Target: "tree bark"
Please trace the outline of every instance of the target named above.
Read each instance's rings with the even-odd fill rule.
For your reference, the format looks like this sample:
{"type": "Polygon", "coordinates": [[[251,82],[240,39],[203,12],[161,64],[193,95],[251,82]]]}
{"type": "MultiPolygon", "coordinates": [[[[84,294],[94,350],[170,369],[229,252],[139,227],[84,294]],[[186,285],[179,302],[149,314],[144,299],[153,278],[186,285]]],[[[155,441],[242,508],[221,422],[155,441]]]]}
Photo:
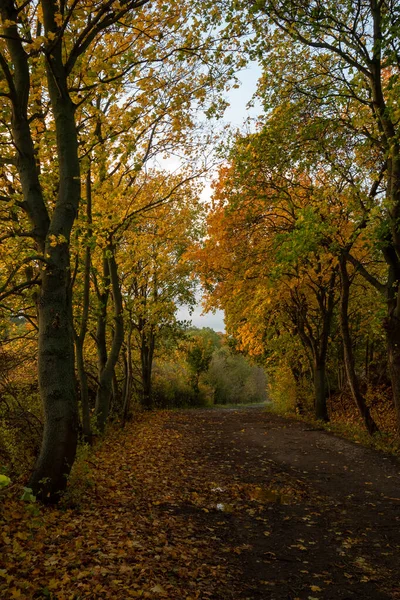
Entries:
{"type": "Polygon", "coordinates": [[[398,435],[400,432],[400,321],[396,315],[392,315],[386,319],[385,324],[387,336],[388,360],[389,374],[391,382],[393,396],[397,422],[398,435]]]}
{"type": "MultiPolygon", "coordinates": [[[[38,365],[39,387],[43,402],[45,422],[41,451],[29,483],[33,491],[42,501],[49,502],[57,501],[61,492],[65,489],[68,475],[74,461],[78,435],[78,419],[74,365],[71,304],[68,270],[62,266],[53,266],[43,275],[39,301],[39,334],[38,365]]],[[[64,262],[70,257],[66,248],[64,262]]]]}
{"type": "MultiPolygon", "coordinates": [[[[67,77],[63,64],[61,42],[58,42],[47,57],[46,71],[50,100],[55,121],[59,167],[59,184],[58,197],[52,216],[46,240],[45,250],[49,263],[43,273],[38,307],[39,319],[39,337],[38,360],[39,384],[43,401],[45,417],[44,436],[40,455],[29,485],[42,500],[55,501],[67,483],[67,477],[74,461],[78,435],[78,414],[74,365],[73,325],[70,268],[69,238],[77,213],[80,197],[80,167],[78,155],[78,142],[75,121],[75,109],[68,92],[67,77]]],[[[55,3],[43,2],[43,14],[46,33],[54,28],[55,3]]]]}
{"type": "Polygon", "coordinates": [[[82,417],[82,426],[83,440],[91,445],[92,442],[92,436],[90,420],[90,415],[89,396],[87,375],[85,370],[84,351],[82,340],[75,337],[75,345],[76,355],[77,371],[80,387],[80,393],[82,417]]]}
{"type": "MultiPolygon", "coordinates": [[[[103,260],[103,289],[101,292],[96,282],[97,297],[98,299],[98,305],[97,326],[95,339],[97,351],[97,363],[99,380],[106,365],[108,356],[106,335],[107,327],[107,313],[109,294],[109,285],[110,281],[109,266],[108,261],[104,255],[103,260]]],[[[95,277],[95,282],[97,281],[95,277]]]]}
{"type": "Polygon", "coordinates": [[[122,427],[126,424],[129,416],[130,402],[132,391],[132,362],[129,338],[128,339],[126,352],[124,354],[124,371],[125,379],[124,377],[123,397],[122,420],[122,427]]]}
{"type": "MultiPolygon", "coordinates": [[[[77,442],[78,424],[74,361],[72,307],[70,273],[69,239],[80,197],[80,174],[74,108],[68,93],[67,78],[62,61],[61,39],[56,43],[46,58],[48,92],[56,129],[59,184],[58,196],[50,220],[39,179],[39,172],[28,117],[28,109],[30,86],[30,69],[17,24],[20,18],[12,0],[4,0],[0,8],[3,20],[9,22],[4,31],[13,71],[9,70],[7,62],[1,56],[1,66],[9,88],[9,97],[12,107],[11,131],[17,155],[16,162],[23,192],[23,208],[33,226],[32,235],[36,241],[38,250],[44,254],[40,288],[37,305],[39,328],[38,355],[38,377],[45,418],[43,441],[39,457],[29,483],[35,495],[46,502],[53,502],[58,500],[67,483],[67,477],[74,460],[77,442]]],[[[51,1],[42,3],[44,25],[46,34],[56,28],[54,17],[56,5],[51,1]]]]}
{"type": "Polygon", "coordinates": [[[113,247],[110,245],[107,250],[107,261],[109,270],[114,308],[114,317],[115,329],[111,348],[104,367],[99,378],[99,384],[96,396],[96,423],[99,429],[100,433],[104,433],[109,414],[114,369],[117,363],[121,347],[124,340],[123,308],[121,291],[119,282],[116,262],[113,247]]]}
{"type": "Polygon", "coordinates": [[[298,391],[301,381],[301,372],[298,366],[291,364],[290,367],[293,377],[295,381],[296,389],[295,410],[298,415],[302,415],[304,412],[303,402],[301,398],[300,399],[298,391]]]}
{"type": "Polygon", "coordinates": [[[291,293],[294,306],[289,312],[290,317],[298,332],[301,341],[309,357],[312,371],[314,387],[314,406],[316,419],[329,421],[327,406],[326,366],[328,345],[335,302],[335,283],[338,271],[334,268],[328,283],[321,282],[313,291],[319,307],[318,322],[313,324],[307,313],[307,304],[301,296],[291,293]]]}
{"type": "Polygon", "coordinates": [[[154,333],[152,330],[152,326],[148,326],[151,328],[149,333],[142,329],[141,359],[143,392],[143,406],[146,410],[150,410],[153,408],[152,389],[152,370],[154,353],[155,343],[155,338],[154,333]]]}
{"type": "MultiPolygon", "coordinates": [[[[90,444],[92,440],[92,435],[90,421],[89,395],[87,378],[84,359],[84,344],[86,336],[89,313],[90,277],[91,255],[91,251],[90,246],[87,242],[85,250],[83,304],[79,332],[74,332],[76,354],[77,372],[80,385],[80,393],[82,416],[83,439],[90,444]]],[[[91,171],[89,167],[86,178],[86,199],[87,207],[86,211],[88,226],[88,235],[90,238],[91,232],[92,217],[91,204],[91,171]]]]}
{"type": "Polygon", "coordinates": [[[348,318],[349,293],[350,289],[350,281],[347,269],[347,262],[344,253],[340,259],[341,287],[340,318],[340,322],[344,354],[344,360],[347,378],[352,395],[361,416],[368,431],[371,435],[377,432],[378,428],[374,420],[371,415],[365,399],[360,389],[358,378],[355,371],[355,364],[348,318]]]}
{"type": "MultiPolygon", "coordinates": [[[[393,109],[387,102],[386,87],[387,56],[391,51],[391,42],[384,37],[395,25],[396,14],[383,2],[373,0],[365,3],[359,1],[355,3],[354,24],[351,30],[347,28],[346,21],[337,20],[337,14],[330,11],[329,6],[324,19],[316,20],[311,3],[308,7],[301,3],[296,7],[294,3],[268,2],[265,8],[277,27],[285,31],[291,37],[305,46],[323,49],[357,70],[365,86],[364,90],[370,99],[371,121],[375,123],[378,131],[370,157],[374,160],[380,155],[378,176],[372,186],[371,199],[375,197],[381,180],[386,176],[386,202],[377,204],[382,207],[383,236],[378,241],[388,268],[387,284],[382,284],[373,276],[355,259],[348,257],[358,267],[361,275],[386,297],[388,310],[385,324],[389,363],[389,373],[391,378],[393,398],[397,419],[398,434],[400,434],[400,224],[400,160],[399,121],[395,119],[393,109]],[[333,45],[329,33],[340,28],[347,31],[348,37],[344,36],[340,45],[333,45]],[[367,50],[363,40],[363,33],[367,28],[371,37],[371,42],[367,50]],[[301,6],[301,19],[297,10],[301,6]]],[[[356,87],[353,92],[353,98],[359,100],[360,92],[356,87]]],[[[353,122],[349,121],[348,126],[353,133],[354,127],[353,122]]],[[[360,108],[365,103],[360,100],[360,108]]],[[[374,139],[368,136],[369,142],[374,139]]]]}
{"type": "Polygon", "coordinates": [[[314,389],[315,413],[316,419],[321,420],[325,422],[329,421],[327,406],[326,369],[326,361],[320,361],[316,360],[313,367],[314,389]]]}

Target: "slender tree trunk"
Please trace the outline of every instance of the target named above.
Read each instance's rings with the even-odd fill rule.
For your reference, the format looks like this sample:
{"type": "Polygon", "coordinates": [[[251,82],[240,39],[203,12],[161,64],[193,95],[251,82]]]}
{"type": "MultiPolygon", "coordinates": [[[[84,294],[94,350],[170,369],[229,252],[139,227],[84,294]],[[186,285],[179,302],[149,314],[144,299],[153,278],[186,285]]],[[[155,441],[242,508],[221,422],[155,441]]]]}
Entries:
{"type": "MultiPolygon", "coordinates": [[[[80,385],[80,393],[82,416],[82,422],[83,436],[84,440],[90,444],[92,439],[90,420],[90,414],[88,384],[84,359],[84,344],[86,336],[89,310],[91,251],[88,242],[85,249],[84,276],[83,303],[79,332],[74,334],[76,354],[77,372],[80,385]]],[[[88,235],[90,238],[91,232],[92,215],[91,206],[91,171],[89,167],[86,178],[86,199],[87,207],[86,211],[88,226],[88,235]]]]}
{"type": "Polygon", "coordinates": [[[115,329],[111,348],[105,365],[100,375],[98,388],[96,398],[96,419],[97,425],[101,433],[104,432],[109,414],[111,394],[112,394],[112,384],[114,371],[124,339],[123,312],[122,297],[118,278],[117,267],[114,254],[114,250],[111,246],[107,249],[110,253],[108,261],[114,308],[114,317],[115,329]]]}
{"type": "Polygon", "coordinates": [[[300,370],[297,366],[291,365],[290,367],[293,377],[295,381],[296,389],[296,397],[295,401],[296,405],[295,408],[296,412],[298,415],[302,415],[304,413],[304,409],[303,405],[302,400],[299,396],[299,394],[298,390],[301,380],[301,374],[300,370]]]}
{"type": "Polygon", "coordinates": [[[130,403],[131,387],[131,377],[129,361],[128,353],[127,349],[124,353],[124,383],[122,395],[123,402],[122,411],[122,426],[124,427],[128,418],[129,412],[130,403]]]}
{"type": "Polygon", "coordinates": [[[145,338],[142,342],[141,355],[142,372],[143,394],[143,405],[146,410],[150,410],[153,408],[152,393],[152,368],[154,348],[154,343],[152,340],[152,336],[150,333],[150,339],[145,338]]]}
{"type": "Polygon", "coordinates": [[[103,291],[100,291],[96,283],[97,296],[98,300],[98,310],[96,336],[97,359],[99,380],[106,365],[108,356],[107,349],[106,333],[107,327],[107,313],[109,294],[109,285],[110,281],[108,260],[103,256],[103,291]]]}
{"type": "Polygon", "coordinates": [[[80,387],[80,393],[82,416],[82,428],[84,441],[91,444],[92,439],[92,435],[90,421],[90,416],[89,397],[87,376],[86,374],[84,358],[83,343],[80,339],[75,336],[75,345],[76,355],[77,371],[80,387]]]}
{"type": "Polygon", "coordinates": [[[349,301],[350,281],[347,270],[346,257],[343,255],[340,260],[341,286],[340,319],[341,330],[344,354],[344,361],[348,383],[354,400],[366,427],[368,431],[371,435],[377,432],[378,428],[374,420],[371,415],[365,399],[360,389],[358,378],[355,371],[354,357],[348,319],[348,307],[349,301]]]}
{"type": "Polygon", "coordinates": [[[152,397],[152,391],[151,372],[147,367],[143,377],[143,407],[147,410],[152,410],[153,406],[152,397]]]}
{"type": "Polygon", "coordinates": [[[125,425],[129,415],[130,403],[132,392],[133,373],[132,372],[132,325],[130,320],[129,329],[127,337],[126,350],[124,354],[124,367],[125,375],[123,397],[122,424],[125,425]]]}
{"type": "Polygon", "coordinates": [[[110,412],[113,413],[118,413],[120,408],[121,408],[120,404],[121,398],[118,382],[116,373],[114,368],[112,378],[112,386],[111,405],[110,412]]]}

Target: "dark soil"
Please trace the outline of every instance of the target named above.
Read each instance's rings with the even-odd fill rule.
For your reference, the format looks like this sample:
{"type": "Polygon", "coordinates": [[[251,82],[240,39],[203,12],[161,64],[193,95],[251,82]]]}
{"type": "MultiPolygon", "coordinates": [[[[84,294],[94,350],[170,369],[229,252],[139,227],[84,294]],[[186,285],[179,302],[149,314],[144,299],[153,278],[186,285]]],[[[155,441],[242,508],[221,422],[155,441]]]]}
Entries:
{"type": "Polygon", "coordinates": [[[288,420],[268,413],[259,408],[235,410],[179,411],[171,414],[165,426],[180,435],[185,441],[185,484],[200,501],[161,505],[158,510],[186,520],[191,531],[208,542],[215,552],[215,562],[229,574],[213,590],[212,599],[282,600],[377,599],[400,598],[399,572],[400,562],[400,463],[393,458],[344,440],[300,422],[288,420]],[[200,481],[206,481],[210,488],[208,495],[198,489],[200,481]]]}

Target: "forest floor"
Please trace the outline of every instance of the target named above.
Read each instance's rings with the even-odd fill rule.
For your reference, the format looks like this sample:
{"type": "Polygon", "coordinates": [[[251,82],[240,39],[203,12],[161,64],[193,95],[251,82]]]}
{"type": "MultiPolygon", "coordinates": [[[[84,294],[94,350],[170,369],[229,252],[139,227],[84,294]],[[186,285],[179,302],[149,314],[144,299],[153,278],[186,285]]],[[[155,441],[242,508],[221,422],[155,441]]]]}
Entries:
{"type": "Polygon", "coordinates": [[[0,598],[98,599],[165,598],[176,600],[214,599],[219,600],[281,600],[400,599],[400,463],[394,459],[299,422],[284,419],[257,407],[237,410],[196,410],[153,413],[122,430],[115,430],[85,458],[81,456],[72,475],[69,494],[59,507],[45,508],[12,498],[12,490],[2,499],[0,540],[3,544],[0,562],[0,598]]]}

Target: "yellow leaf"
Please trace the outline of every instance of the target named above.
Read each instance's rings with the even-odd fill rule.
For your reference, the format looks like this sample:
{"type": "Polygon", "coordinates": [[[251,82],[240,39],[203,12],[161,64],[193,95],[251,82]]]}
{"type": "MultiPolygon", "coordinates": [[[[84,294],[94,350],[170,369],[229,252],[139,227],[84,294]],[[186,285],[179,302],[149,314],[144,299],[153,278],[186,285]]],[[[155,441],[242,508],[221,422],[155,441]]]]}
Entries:
{"type": "Polygon", "coordinates": [[[162,594],[166,594],[166,592],[164,588],[161,585],[157,584],[151,588],[151,591],[154,593],[162,594]]]}
{"type": "Polygon", "coordinates": [[[55,588],[59,587],[59,582],[55,579],[54,578],[50,580],[47,586],[49,590],[50,589],[57,589],[55,588]]]}

